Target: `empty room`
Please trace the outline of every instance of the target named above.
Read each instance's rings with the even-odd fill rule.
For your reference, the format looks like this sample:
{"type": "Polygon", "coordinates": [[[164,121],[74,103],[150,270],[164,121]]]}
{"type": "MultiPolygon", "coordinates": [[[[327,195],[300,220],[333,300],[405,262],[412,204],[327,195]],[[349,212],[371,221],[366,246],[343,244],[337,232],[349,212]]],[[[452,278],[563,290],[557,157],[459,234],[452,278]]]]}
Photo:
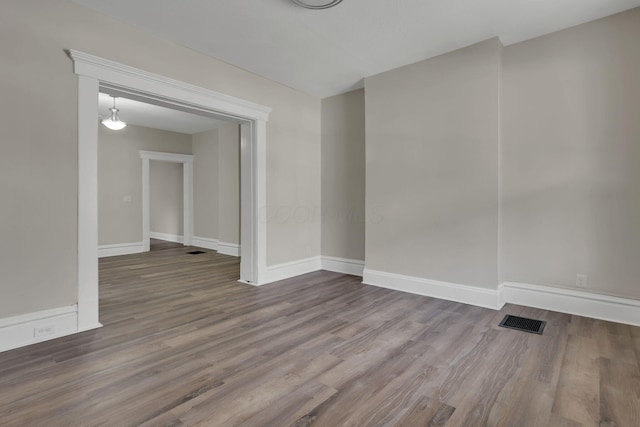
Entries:
{"type": "Polygon", "coordinates": [[[0,426],[249,426],[640,427],[640,0],[445,1],[441,0],[134,0],[4,0],[0,6],[0,236],[0,426]]]}

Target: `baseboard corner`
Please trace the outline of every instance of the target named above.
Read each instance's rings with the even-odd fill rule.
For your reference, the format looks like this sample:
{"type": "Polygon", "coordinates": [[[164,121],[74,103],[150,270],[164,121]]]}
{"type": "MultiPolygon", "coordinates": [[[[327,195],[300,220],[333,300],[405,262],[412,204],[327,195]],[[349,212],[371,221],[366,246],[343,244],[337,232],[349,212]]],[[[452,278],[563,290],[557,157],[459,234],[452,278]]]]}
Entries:
{"type": "Polygon", "coordinates": [[[269,266],[267,266],[264,280],[261,281],[260,285],[263,285],[274,282],[321,270],[322,266],[322,261],[320,256],[316,256],[269,266]]]}
{"type": "Polygon", "coordinates": [[[640,326],[640,301],[637,300],[578,290],[562,288],[545,285],[540,285],[517,282],[503,282],[504,298],[507,303],[521,305],[609,321],[636,326],[640,326]]]}
{"type": "Polygon", "coordinates": [[[363,277],[364,269],[364,262],[365,261],[338,257],[326,256],[321,256],[321,268],[324,270],[345,274],[363,277]]]}

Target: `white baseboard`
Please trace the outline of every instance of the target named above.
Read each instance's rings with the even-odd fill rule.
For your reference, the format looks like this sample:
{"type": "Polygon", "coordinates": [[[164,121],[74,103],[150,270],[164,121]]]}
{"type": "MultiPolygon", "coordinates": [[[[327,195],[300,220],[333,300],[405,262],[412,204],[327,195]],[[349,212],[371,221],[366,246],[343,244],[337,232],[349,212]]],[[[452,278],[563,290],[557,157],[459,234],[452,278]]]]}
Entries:
{"type": "Polygon", "coordinates": [[[156,232],[150,232],[149,236],[152,238],[166,241],[170,242],[181,243],[185,242],[183,236],[156,232]]]}
{"type": "Polygon", "coordinates": [[[63,307],[47,310],[1,319],[0,320],[0,352],[5,351],[72,334],[78,332],[78,324],[77,305],[63,307]],[[42,336],[36,336],[36,330],[41,329],[42,336]]]}
{"type": "Polygon", "coordinates": [[[114,244],[104,245],[100,245],[98,248],[98,257],[100,258],[114,256],[133,254],[140,253],[144,252],[144,247],[143,242],[135,242],[133,243],[114,244]]]}
{"type": "Polygon", "coordinates": [[[214,250],[221,254],[239,257],[240,255],[240,246],[237,244],[222,242],[218,240],[210,238],[198,237],[193,236],[192,241],[192,246],[214,250]]]}
{"type": "Polygon", "coordinates": [[[211,250],[218,251],[218,240],[209,238],[199,237],[195,237],[195,235],[192,239],[192,246],[203,248],[211,250]]]}
{"type": "Polygon", "coordinates": [[[261,285],[270,283],[309,273],[316,271],[321,270],[322,264],[320,255],[290,262],[269,266],[268,265],[265,279],[261,284],[261,285]]]}
{"type": "Polygon", "coordinates": [[[512,282],[506,282],[502,284],[505,302],[510,303],[599,319],[632,325],[640,326],[640,301],[636,300],[581,291],[546,286],[512,282]]]}
{"type": "Polygon", "coordinates": [[[321,266],[323,270],[352,275],[359,276],[363,276],[364,266],[364,261],[335,257],[325,256],[321,256],[321,266]]]}
{"type": "Polygon", "coordinates": [[[505,303],[509,303],[621,323],[640,326],[640,301],[636,300],[555,287],[511,282],[502,283],[497,290],[487,289],[377,271],[365,269],[362,283],[411,293],[499,310],[505,303]]]}
{"type": "Polygon", "coordinates": [[[240,246],[237,244],[230,243],[224,242],[218,242],[218,253],[238,257],[240,256],[240,246]]]}
{"type": "Polygon", "coordinates": [[[345,274],[352,274],[361,276],[364,265],[362,261],[331,257],[316,256],[284,263],[270,266],[267,267],[267,273],[264,281],[260,285],[266,284],[321,270],[325,270],[337,272],[345,274]]]}
{"type": "Polygon", "coordinates": [[[380,287],[426,296],[489,308],[499,310],[502,306],[501,296],[499,290],[482,288],[439,281],[372,270],[364,268],[363,283],[380,287]]]}

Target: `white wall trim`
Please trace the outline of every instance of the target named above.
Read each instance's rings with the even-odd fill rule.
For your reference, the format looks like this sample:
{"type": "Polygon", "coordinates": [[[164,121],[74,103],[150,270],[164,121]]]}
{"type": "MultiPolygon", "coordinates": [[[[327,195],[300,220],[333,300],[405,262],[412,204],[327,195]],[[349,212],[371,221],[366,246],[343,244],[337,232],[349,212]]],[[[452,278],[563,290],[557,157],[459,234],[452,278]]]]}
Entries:
{"type": "Polygon", "coordinates": [[[364,269],[364,261],[342,258],[338,257],[322,256],[322,260],[321,265],[322,269],[325,270],[344,274],[348,274],[362,277],[364,269]]]}
{"type": "Polygon", "coordinates": [[[233,119],[241,124],[241,252],[241,279],[248,283],[262,283],[266,268],[266,221],[260,221],[260,213],[266,210],[266,124],[271,108],[132,67],[75,50],[65,50],[74,63],[74,72],[78,77],[78,261],[78,332],[99,327],[98,257],[97,180],[98,106],[98,93],[101,88],[113,90],[133,96],[138,100],[164,106],[174,106],[184,111],[203,112],[233,119]]]}
{"type": "Polygon", "coordinates": [[[143,242],[135,242],[133,243],[112,244],[106,245],[100,245],[98,248],[98,257],[101,258],[115,256],[126,255],[140,253],[144,252],[144,247],[143,242]]]}
{"type": "Polygon", "coordinates": [[[192,246],[211,250],[218,251],[218,240],[209,238],[200,237],[196,237],[194,236],[192,240],[192,246]]]}
{"type": "Polygon", "coordinates": [[[365,267],[362,283],[375,286],[426,296],[489,308],[497,310],[501,309],[501,300],[499,290],[495,289],[489,289],[445,282],[367,269],[365,267]]]}
{"type": "Polygon", "coordinates": [[[159,161],[177,163],[193,163],[194,156],[189,154],[185,154],[162,152],[140,150],[139,153],[141,158],[144,159],[159,161]]]}
{"type": "Polygon", "coordinates": [[[265,281],[259,285],[261,285],[274,282],[321,270],[321,257],[319,256],[312,257],[275,265],[268,266],[266,270],[265,281]]]}
{"type": "Polygon", "coordinates": [[[222,254],[238,257],[240,256],[240,245],[226,242],[220,242],[222,241],[218,242],[218,252],[222,254]]]}
{"type": "Polygon", "coordinates": [[[78,331],[87,330],[100,327],[99,318],[98,259],[98,178],[97,174],[98,160],[98,149],[97,145],[98,135],[98,97],[99,83],[96,79],[81,75],[78,78],[78,201],[77,272],[78,277],[77,290],[77,307],[78,331]]]}
{"type": "Polygon", "coordinates": [[[502,284],[505,302],[510,303],[599,319],[633,325],[640,326],[640,301],[636,300],[562,288],[513,282],[506,282],[502,284]]]}
{"type": "Polygon", "coordinates": [[[63,307],[35,312],[7,318],[0,319],[0,352],[49,340],[78,332],[78,308],[76,304],[72,306],[63,307]],[[52,328],[51,333],[41,336],[35,336],[35,332],[36,328],[52,328]]]}
{"type": "Polygon", "coordinates": [[[118,83],[126,88],[134,88],[149,93],[156,93],[157,86],[162,86],[163,90],[161,94],[169,100],[173,99],[178,100],[188,98],[195,104],[204,106],[206,112],[211,108],[238,117],[267,121],[272,108],[238,98],[149,72],[76,50],[71,49],[67,52],[74,62],[74,70],[76,74],[93,77],[101,81],[118,83]]]}
{"type": "Polygon", "coordinates": [[[172,234],[155,232],[150,232],[149,234],[150,238],[152,238],[170,242],[179,243],[183,244],[184,242],[184,237],[180,235],[176,235],[172,234]]]}

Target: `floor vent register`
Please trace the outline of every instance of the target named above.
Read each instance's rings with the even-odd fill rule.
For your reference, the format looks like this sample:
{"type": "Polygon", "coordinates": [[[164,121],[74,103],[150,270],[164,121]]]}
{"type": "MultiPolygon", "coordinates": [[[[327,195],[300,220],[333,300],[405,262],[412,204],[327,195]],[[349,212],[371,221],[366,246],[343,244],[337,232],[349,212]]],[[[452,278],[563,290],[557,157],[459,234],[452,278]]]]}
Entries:
{"type": "Polygon", "coordinates": [[[526,332],[538,334],[542,335],[547,322],[538,320],[526,318],[510,315],[506,315],[499,325],[499,326],[507,328],[514,329],[526,332]]]}

